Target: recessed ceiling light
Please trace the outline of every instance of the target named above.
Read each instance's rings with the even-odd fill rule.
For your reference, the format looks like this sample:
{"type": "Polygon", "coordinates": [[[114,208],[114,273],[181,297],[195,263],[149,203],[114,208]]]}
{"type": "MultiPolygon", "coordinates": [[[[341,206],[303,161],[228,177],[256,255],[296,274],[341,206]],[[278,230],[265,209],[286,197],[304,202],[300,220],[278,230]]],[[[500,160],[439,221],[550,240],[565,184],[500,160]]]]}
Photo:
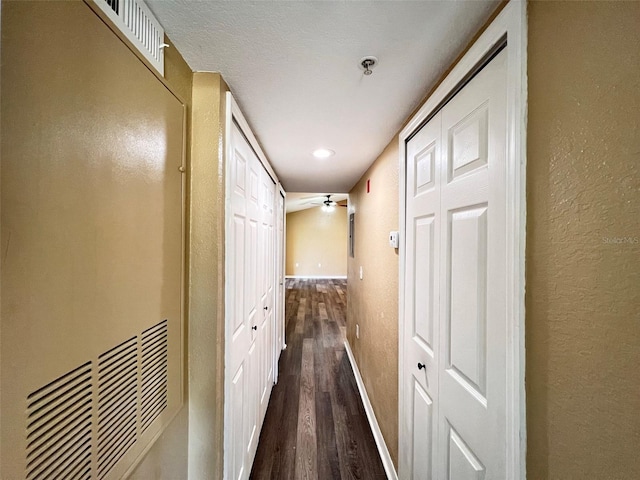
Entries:
{"type": "Polygon", "coordinates": [[[333,150],[321,148],[313,151],[313,156],[317,158],[322,159],[327,158],[335,154],[333,150]]]}

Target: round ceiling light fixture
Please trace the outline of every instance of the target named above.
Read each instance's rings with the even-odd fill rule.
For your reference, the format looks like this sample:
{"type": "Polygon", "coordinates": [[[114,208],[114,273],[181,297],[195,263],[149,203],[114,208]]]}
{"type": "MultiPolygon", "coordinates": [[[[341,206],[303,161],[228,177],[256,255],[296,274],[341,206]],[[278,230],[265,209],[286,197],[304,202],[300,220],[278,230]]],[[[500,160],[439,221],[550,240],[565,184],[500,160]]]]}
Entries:
{"type": "Polygon", "coordinates": [[[313,151],[313,156],[319,159],[324,159],[334,155],[336,153],[332,150],[323,148],[320,148],[313,151]]]}
{"type": "Polygon", "coordinates": [[[364,70],[364,75],[368,76],[372,74],[372,70],[378,63],[377,57],[373,56],[366,56],[361,58],[359,62],[359,67],[364,70]]]}

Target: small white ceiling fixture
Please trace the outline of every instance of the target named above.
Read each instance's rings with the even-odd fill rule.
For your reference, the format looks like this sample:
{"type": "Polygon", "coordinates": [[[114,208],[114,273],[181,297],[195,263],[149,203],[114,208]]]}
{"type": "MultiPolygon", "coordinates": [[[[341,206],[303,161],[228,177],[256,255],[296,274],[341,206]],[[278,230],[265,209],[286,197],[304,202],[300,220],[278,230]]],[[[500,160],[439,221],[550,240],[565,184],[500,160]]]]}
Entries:
{"type": "Polygon", "coordinates": [[[313,151],[313,156],[319,159],[324,159],[334,155],[336,153],[332,150],[323,148],[320,148],[313,151]]]}
{"type": "Polygon", "coordinates": [[[368,76],[372,74],[372,69],[376,67],[378,63],[377,57],[373,56],[366,56],[362,58],[361,57],[359,65],[364,71],[364,76],[368,76]]]}

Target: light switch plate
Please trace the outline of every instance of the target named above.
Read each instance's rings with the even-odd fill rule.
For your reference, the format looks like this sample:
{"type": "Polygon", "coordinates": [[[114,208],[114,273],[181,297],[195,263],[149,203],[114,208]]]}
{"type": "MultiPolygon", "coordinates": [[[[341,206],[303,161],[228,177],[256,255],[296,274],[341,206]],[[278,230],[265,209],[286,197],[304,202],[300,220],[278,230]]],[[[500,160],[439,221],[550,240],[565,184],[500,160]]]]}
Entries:
{"type": "Polygon", "coordinates": [[[399,248],[399,232],[397,231],[391,231],[389,234],[389,245],[393,248],[399,248]]]}

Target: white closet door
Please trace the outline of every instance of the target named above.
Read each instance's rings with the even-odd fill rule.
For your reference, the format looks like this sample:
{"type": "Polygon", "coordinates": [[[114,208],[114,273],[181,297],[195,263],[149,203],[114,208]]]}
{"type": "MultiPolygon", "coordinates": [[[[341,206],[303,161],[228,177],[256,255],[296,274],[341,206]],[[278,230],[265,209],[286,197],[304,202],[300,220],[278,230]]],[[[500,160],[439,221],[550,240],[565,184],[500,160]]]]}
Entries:
{"type": "Polygon", "coordinates": [[[263,169],[261,179],[260,193],[262,214],[261,229],[261,252],[263,256],[259,267],[261,271],[260,278],[260,301],[261,309],[259,330],[262,348],[260,366],[260,375],[259,410],[261,417],[265,414],[274,379],[273,357],[275,348],[273,343],[274,325],[275,318],[274,314],[275,276],[275,241],[274,218],[275,184],[269,175],[263,169]]]}
{"type": "Polygon", "coordinates": [[[228,160],[230,196],[227,249],[226,254],[229,259],[227,271],[227,326],[232,332],[228,335],[226,375],[230,382],[229,397],[225,402],[226,408],[230,409],[231,430],[226,433],[231,436],[231,462],[227,465],[229,477],[233,479],[247,478],[258,442],[260,421],[259,394],[261,355],[264,348],[259,328],[263,315],[261,300],[261,269],[267,257],[260,229],[262,225],[262,207],[260,199],[260,186],[264,170],[257,157],[234,122],[231,133],[231,156],[228,160]]]}
{"type": "Polygon", "coordinates": [[[506,354],[507,350],[506,275],[505,151],[506,147],[506,54],[504,50],[476,75],[407,145],[407,238],[405,280],[405,327],[402,333],[405,356],[405,399],[403,425],[410,434],[401,448],[401,473],[403,477],[416,479],[488,479],[503,480],[506,474],[506,354]]]}
{"type": "Polygon", "coordinates": [[[438,277],[440,258],[440,201],[441,115],[437,114],[407,145],[407,163],[406,242],[407,248],[405,304],[404,345],[405,364],[407,368],[404,378],[405,396],[408,402],[404,420],[409,444],[402,451],[404,464],[410,466],[411,478],[436,478],[433,473],[436,445],[432,440],[437,433],[438,361],[437,351],[439,339],[439,285],[438,277]]]}

